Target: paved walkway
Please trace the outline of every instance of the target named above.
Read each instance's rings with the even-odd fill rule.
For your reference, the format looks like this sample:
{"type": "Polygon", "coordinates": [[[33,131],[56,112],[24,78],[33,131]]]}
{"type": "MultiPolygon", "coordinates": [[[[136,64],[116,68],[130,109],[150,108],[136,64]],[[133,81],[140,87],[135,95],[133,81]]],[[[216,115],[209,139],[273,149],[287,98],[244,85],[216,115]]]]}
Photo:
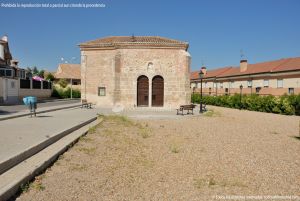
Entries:
{"type": "MultiPolygon", "coordinates": [[[[28,112],[28,106],[23,105],[25,104],[22,104],[18,105],[8,105],[0,106],[0,117],[2,117],[4,115],[15,115],[21,112],[28,112]]],[[[37,104],[38,108],[37,112],[38,111],[44,109],[48,107],[55,107],[70,104],[76,104],[80,103],[80,100],[78,99],[71,100],[69,99],[67,100],[51,100],[47,102],[47,101],[40,103],[37,104]]]]}
{"type": "MultiPolygon", "coordinates": [[[[66,109],[38,114],[37,117],[32,117],[26,116],[12,119],[8,119],[0,122],[0,165],[12,158],[18,156],[18,157],[26,151],[48,140],[59,136],[63,132],[84,122],[97,116],[97,114],[103,114],[107,115],[111,114],[116,114],[125,115],[132,118],[139,119],[164,119],[185,118],[193,115],[176,115],[176,110],[169,110],[142,108],[138,108],[130,110],[126,110],[119,113],[114,113],[111,108],[98,108],[88,109],[84,108],[82,109],[77,107],[75,108],[66,109]]],[[[195,115],[199,115],[196,109],[195,111],[195,115]]],[[[46,107],[45,109],[54,108],[52,107],[46,107]]]]}
{"type": "Polygon", "coordinates": [[[27,116],[3,121],[0,122],[0,163],[7,160],[14,156],[19,154],[33,146],[38,144],[62,132],[88,120],[92,118],[97,116],[98,109],[90,109],[72,108],[68,109],[45,113],[39,114],[35,117],[31,118],[27,116]]]}

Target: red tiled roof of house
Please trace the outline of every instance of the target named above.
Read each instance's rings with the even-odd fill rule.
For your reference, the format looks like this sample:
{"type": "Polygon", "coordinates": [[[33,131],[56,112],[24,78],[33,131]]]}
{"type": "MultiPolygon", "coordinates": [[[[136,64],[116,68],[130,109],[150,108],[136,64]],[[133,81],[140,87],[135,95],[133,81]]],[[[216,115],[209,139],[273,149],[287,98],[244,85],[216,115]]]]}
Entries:
{"type": "Polygon", "coordinates": [[[63,79],[61,78],[68,79],[81,79],[81,73],[80,64],[59,64],[57,71],[55,74],[55,78],[56,78],[63,79]]]}
{"type": "MultiPolygon", "coordinates": [[[[294,58],[287,58],[278,60],[263,62],[258,63],[254,64],[248,64],[247,69],[246,71],[242,72],[240,71],[240,67],[228,67],[216,69],[210,71],[210,70],[207,71],[207,75],[211,74],[215,76],[210,76],[208,77],[226,77],[242,75],[258,74],[261,73],[276,72],[287,71],[300,70],[300,57],[296,57],[294,58]],[[217,73],[213,73],[217,71],[220,70],[220,73],[216,74],[217,73]],[[221,69],[227,69],[225,70],[221,71],[223,70],[221,69]]],[[[198,74],[198,72],[191,72],[191,79],[197,79],[196,74],[198,74]]],[[[209,76],[203,77],[205,78],[209,76]]]]}
{"type": "Polygon", "coordinates": [[[188,43],[186,42],[181,41],[162,37],[156,36],[110,36],[108,37],[101,38],[94,40],[85,42],[80,44],[79,46],[82,47],[109,47],[130,46],[141,46],[145,45],[149,46],[168,47],[179,47],[187,49],[188,47],[188,43]]]}
{"type": "MultiPolygon", "coordinates": [[[[205,76],[204,74],[204,78],[210,78],[215,77],[224,73],[225,72],[229,71],[232,67],[222,67],[224,68],[219,68],[211,70],[208,70],[206,74],[205,76]]],[[[190,80],[191,79],[198,79],[199,77],[199,71],[193,71],[195,72],[191,72],[190,80]]]]}
{"type": "Polygon", "coordinates": [[[292,58],[284,59],[284,62],[283,62],[271,71],[275,72],[286,71],[300,70],[300,57],[295,57],[297,58],[292,58]]]}

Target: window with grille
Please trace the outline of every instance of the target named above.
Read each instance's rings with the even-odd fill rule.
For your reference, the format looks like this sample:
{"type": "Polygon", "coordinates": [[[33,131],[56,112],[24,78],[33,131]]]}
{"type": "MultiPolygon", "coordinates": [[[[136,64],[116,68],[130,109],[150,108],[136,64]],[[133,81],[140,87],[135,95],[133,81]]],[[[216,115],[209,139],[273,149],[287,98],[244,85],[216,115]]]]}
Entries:
{"type": "Polygon", "coordinates": [[[98,96],[106,96],[106,88],[104,87],[98,87],[98,96]]]}
{"type": "Polygon", "coordinates": [[[277,82],[277,88],[283,88],[283,80],[282,79],[278,79],[277,82]]]}
{"type": "Polygon", "coordinates": [[[252,80],[248,80],[247,83],[248,88],[252,88],[252,80]]]}
{"type": "Polygon", "coordinates": [[[269,80],[264,80],[263,82],[263,86],[266,88],[269,87],[269,80]]]}

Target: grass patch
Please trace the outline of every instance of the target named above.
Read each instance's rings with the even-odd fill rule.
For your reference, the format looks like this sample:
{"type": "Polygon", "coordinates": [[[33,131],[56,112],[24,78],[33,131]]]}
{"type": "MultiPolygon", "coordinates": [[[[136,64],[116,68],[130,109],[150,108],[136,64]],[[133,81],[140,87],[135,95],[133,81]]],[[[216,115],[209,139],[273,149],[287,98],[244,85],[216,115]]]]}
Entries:
{"type": "Polygon", "coordinates": [[[20,188],[22,193],[28,192],[30,189],[34,189],[38,191],[42,191],[45,190],[45,186],[43,186],[41,179],[43,178],[39,176],[40,177],[36,177],[36,178],[32,183],[28,182],[25,182],[27,183],[21,185],[20,188]]]}
{"type": "Polygon", "coordinates": [[[145,129],[140,129],[139,132],[139,134],[143,137],[141,138],[145,138],[143,139],[150,137],[150,133],[148,129],[144,128],[145,129]]]}
{"type": "Polygon", "coordinates": [[[151,132],[150,128],[149,128],[147,123],[144,125],[140,123],[136,123],[135,125],[139,130],[138,129],[138,134],[143,138],[145,139],[146,138],[150,137],[151,132]]]}
{"type": "Polygon", "coordinates": [[[89,128],[88,131],[89,134],[92,134],[96,132],[97,126],[93,126],[89,128]]]}
{"type": "Polygon", "coordinates": [[[221,115],[222,114],[218,111],[212,110],[214,109],[210,109],[204,113],[203,114],[204,116],[209,117],[220,117],[221,115]]]}
{"type": "Polygon", "coordinates": [[[100,132],[100,135],[103,136],[107,137],[111,137],[115,134],[111,129],[107,129],[107,128],[102,131],[104,132],[100,132]]]}
{"type": "Polygon", "coordinates": [[[217,185],[217,183],[213,176],[208,176],[210,177],[204,178],[195,179],[195,183],[193,184],[197,187],[195,188],[200,188],[198,189],[205,187],[212,187],[217,185]]]}
{"type": "Polygon", "coordinates": [[[118,123],[120,123],[125,126],[129,126],[134,125],[134,122],[127,117],[126,116],[118,115],[107,115],[109,116],[105,116],[104,119],[107,121],[112,121],[118,123]]]}
{"type": "Polygon", "coordinates": [[[136,163],[141,165],[146,168],[152,168],[154,165],[154,161],[147,159],[146,156],[142,156],[144,157],[136,158],[135,161],[136,163]]]}
{"type": "Polygon", "coordinates": [[[87,170],[87,166],[86,165],[76,164],[71,164],[73,165],[69,167],[69,170],[72,171],[83,171],[87,170]]]}
{"type": "Polygon", "coordinates": [[[32,188],[38,191],[42,191],[45,190],[45,186],[43,186],[41,181],[39,179],[38,181],[34,181],[30,186],[30,188],[32,188]]]}
{"type": "Polygon", "coordinates": [[[171,152],[174,153],[179,153],[180,149],[178,145],[176,144],[172,144],[170,147],[171,152]]]}
{"type": "Polygon", "coordinates": [[[22,193],[28,192],[30,185],[30,183],[28,182],[26,183],[21,185],[20,188],[22,193]]]}
{"type": "Polygon", "coordinates": [[[89,155],[93,155],[95,153],[96,149],[96,147],[89,147],[91,148],[84,147],[81,147],[77,148],[78,150],[79,151],[89,155]]]}
{"type": "Polygon", "coordinates": [[[79,139],[79,141],[87,142],[91,142],[95,140],[93,139],[92,139],[89,137],[85,136],[81,136],[79,139]]]}

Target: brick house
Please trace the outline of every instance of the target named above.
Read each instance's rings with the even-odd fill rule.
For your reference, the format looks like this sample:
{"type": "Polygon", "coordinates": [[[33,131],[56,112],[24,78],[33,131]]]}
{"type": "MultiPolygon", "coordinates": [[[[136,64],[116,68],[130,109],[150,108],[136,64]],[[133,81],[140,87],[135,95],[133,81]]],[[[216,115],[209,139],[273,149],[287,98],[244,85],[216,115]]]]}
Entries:
{"type": "Polygon", "coordinates": [[[79,45],[81,52],[81,86],[82,98],[95,103],[100,106],[112,107],[118,105],[126,108],[141,107],[153,107],[174,108],[181,104],[186,104],[190,102],[190,97],[191,93],[190,86],[190,62],[191,58],[188,52],[188,43],[172,39],[155,36],[115,36],[113,37],[108,37],[86,42],[79,45]]]}
{"type": "Polygon", "coordinates": [[[9,44],[7,36],[3,36],[0,40],[0,104],[12,104],[17,103],[25,96],[35,96],[39,98],[47,98],[51,96],[52,90],[52,86],[50,82],[46,81],[39,82],[33,80],[29,77],[29,73],[24,69],[18,66],[18,61],[13,58],[9,49],[9,44]]]}
{"type": "Polygon", "coordinates": [[[69,84],[70,85],[74,86],[80,89],[81,81],[81,73],[80,64],[70,64],[66,63],[64,64],[59,64],[57,70],[54,75],[55,79],[55,82],[59,81],[61,79],[65,79],[69,84]]]}
{"type": "MultiPolygon", "coordinates": [[[[253,64],[248,64],[247,60],[241,60],[239,68],[230,66],[211,70],[207,70],[203,67],[204,76],[202,85],[204,94],[217,95],[240,93],[240,86],[243,85],[242,93],[246,94],[273,95],[277,96],[285,94],[300,94],[300,57],[296,57],[294,58],[289,58],[253,64]]],[[[191,87],[196,92],[200,92],[200,86],[199,71],[191,72],[191,87]]]]}

